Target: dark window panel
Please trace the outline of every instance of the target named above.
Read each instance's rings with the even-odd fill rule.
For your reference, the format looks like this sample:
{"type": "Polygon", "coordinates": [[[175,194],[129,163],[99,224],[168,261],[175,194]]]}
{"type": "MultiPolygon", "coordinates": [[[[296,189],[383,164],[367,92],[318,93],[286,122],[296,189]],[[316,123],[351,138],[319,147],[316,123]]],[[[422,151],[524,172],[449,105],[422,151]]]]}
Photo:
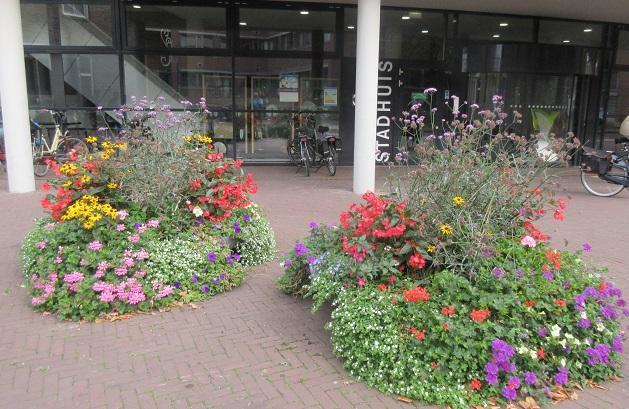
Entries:
{"type": "Polygon", "coordinates": [[[530,18],[512,17],[466,14],[460,14],[458,19],[457,36],[460,40],[477,41],[510,42],[518,41],[525,42],[532,42],[534,39],[534,20],[530,18]]]}
{"type": "Polygon", "coordinates": [[[581,46],[598,47],[602,47],[603,25],[599,24],[582,22],[574,22],[551,20],[539,20],[539,42],[549,44],[576,45],[581,46]]]}

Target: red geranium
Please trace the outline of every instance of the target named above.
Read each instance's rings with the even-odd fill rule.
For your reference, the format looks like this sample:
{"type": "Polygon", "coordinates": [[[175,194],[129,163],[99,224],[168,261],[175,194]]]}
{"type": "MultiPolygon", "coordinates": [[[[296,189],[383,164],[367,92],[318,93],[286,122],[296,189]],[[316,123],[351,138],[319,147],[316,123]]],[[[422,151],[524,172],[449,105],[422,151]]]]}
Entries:
{"type": "Polygon", "coordinates": [[[442,307],[441,312],[444,315],[448,317],[455,313],[455,307],[453,306],[445,306],[447,307],[442,307]]]}
{"type": "Polygon", "coordinates": [[[408,302],[420,302],[429,301],[430,295],[423,287],[419,286],[409,290],[403,290],[403,299],[408,302]]]}
{"type": "Polygon", "coordinates": [[[480,380],[476,378],[473,378],[469,384],[469,386],[470,388],[478,391],[479,390],[482,388],[482,385],[480,380]]]}
{"type": "Polygon", "coordinates": [[[473,309],[470,314],[471,319],[476,322],[480,323],[484,322],[489,315],[490,315],[490,311],[488,309],[484,309],[480,310],[473,309]]]}
{"type": "Polygon", "coordinates": [[[563,299],[557,299],[556,298],[555,303],[559,308],[565,308],[566,306],[566,301],[563,299]]]}
{"type": "Polygon", "coordinates": [[[414,253],[410,258],[408,262],[408,265],[412,267],[417,269],[421,269],[425,267],[426,263],[426,261],[424,257],[419,253],[414,253]]]}

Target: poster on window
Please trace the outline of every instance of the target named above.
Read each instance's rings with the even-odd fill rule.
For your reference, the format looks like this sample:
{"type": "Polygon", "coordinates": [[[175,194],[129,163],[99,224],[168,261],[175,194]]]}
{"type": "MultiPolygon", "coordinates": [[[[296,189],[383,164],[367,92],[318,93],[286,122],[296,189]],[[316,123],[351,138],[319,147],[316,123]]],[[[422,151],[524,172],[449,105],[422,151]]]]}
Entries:
{"type": "Polygon", "coordinates": [[[336,107],[338,102],[338,92],[336,87],[324,87],[323,94],[323,102],[324,106],[329,107],[336,107]]]}
{"type": "Polygon", "coordinates": [[[281,74],[279,82],[279,98],[280,102],[299,102],[299,79],[298,75],[294,74],[281,74]]]}

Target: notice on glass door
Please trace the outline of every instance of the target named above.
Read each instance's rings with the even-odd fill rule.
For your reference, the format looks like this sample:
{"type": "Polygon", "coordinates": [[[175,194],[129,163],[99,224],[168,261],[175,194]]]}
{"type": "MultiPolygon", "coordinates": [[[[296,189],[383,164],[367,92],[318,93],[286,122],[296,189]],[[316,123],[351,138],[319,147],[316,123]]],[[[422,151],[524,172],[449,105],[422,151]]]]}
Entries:
{"type": "Polygon", "coordinates": [[[280,102],[299,102],[299,79],[298,75],[294,74],[281,74],[279,82],[279,98],[280,102]]]}
{"type": "Polygon", "coordinates": [[[323,102],[324,106],[329,107],[336,107],[338,102],[338,91],[336,87],[324,87],[323,94],[323,102]]]}

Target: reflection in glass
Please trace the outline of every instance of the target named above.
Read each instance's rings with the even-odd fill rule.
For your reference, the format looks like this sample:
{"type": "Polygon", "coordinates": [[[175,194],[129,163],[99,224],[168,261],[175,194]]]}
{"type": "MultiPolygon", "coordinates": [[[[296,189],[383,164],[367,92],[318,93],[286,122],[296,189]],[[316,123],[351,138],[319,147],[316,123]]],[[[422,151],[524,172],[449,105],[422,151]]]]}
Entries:
{"type": "Polygon", "coordinates": [[[25,64],[28,100],[30,106],[52,106],[53,104],[51,85],[51,59],[49,54],[27,54],[25,57],[25,64]]]}
{"type": "Polygon", "coordinates": [[[445,20],[442,13],[418,11],[394,10],[385,9],[381,11],[380,28],[380,52],[381,58],[398,58],[424,60],[442,60],[442,52],[445,20]]]}
{"type": "Polygon", "coordinates": [[[598,47],[602,46],[602,40],[603,26],[600,24],[596,24],[581,22],[574,22],[551,20],[539,20],[539,43],[571,45],[598,47]]]}
{"type": "Polygon", "coordinates": [[[629,31],[625,30],[619,30],[618,43],[616,59],[616,64],[623,65],[629,65],[629,31]]]}
{"type": "Polygon", "coordinates": [[[118,66],[118,57],[114,55],[90,54],[62,54],[66,105],[76,107],[86,107],[93,106],[116,107],[120,105],[120,76],[118,66]]]}
{"type": "Polygon", "coordinates": [[[240,8],[240,23],[239,27],[240,33],[239,44],[241,48],[252,50],[317,51],[334,51],[336,38],[335,29],[336,13],[332,11],[311,11],[307,14],[302,14],[297,10],[254,9],[248,8],[240,8]]]}
{"type": "Polygon", "coordinates": [[[89,4],[78,1],[77,2],[58,4],[21,4],[23,40],[25,45],[49,45],[82,46],[98,47],[112,45],[112,14],[110,5],[98,4],[89,4]],[[50,31],[54,32],[51,38],[50,31]]]}
{"type": "Polygon", "coordinates": [[[534,28],[533,19],[529,18],[512,17],[466,14],[460,14],[458,21],[458,29],[457,33],[459,39],[475,41],[490,41],[501,42],[508,41],[529,42],[533,42],[534,28]]]}
{"type": "Polygon", "coordinates": [[[154,49],[181,48],[227,48],[226,25],[226,13],[224,8],[212,7],[166,6],[150,5],[142,5],[140,9],[128,5],[126,9],[127,15],[127,46],[154,49]]]}

